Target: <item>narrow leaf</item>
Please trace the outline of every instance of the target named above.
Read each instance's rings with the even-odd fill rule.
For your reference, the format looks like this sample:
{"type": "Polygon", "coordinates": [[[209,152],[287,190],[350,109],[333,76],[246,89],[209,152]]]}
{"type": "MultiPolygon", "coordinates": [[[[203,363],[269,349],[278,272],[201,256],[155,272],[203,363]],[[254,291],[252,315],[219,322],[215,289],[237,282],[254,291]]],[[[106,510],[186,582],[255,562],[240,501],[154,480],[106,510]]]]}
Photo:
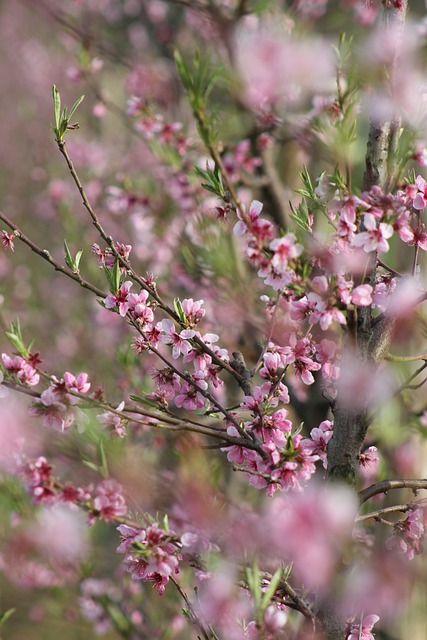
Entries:
{"type": "Polygon", "coordinates": [[[85,97],[85,95],[82,95],[76,100],[71,109],[69,114],[68,119],[70,120],[72,116],[85,97]]]}
{"type": "Polygon", "coordinates": [[[52,85],[52,91],[54,104],[55,126],[58,133],[59,131],[60,123],[61,105],[61,101],[59,92],[57,89],[56,85],[52,85]]]}
{"type": "Polygon", "coordinates": [[[68,267],[73,270],[74,262],[72,257],[66,240],[64,238],[65,261],[65,262],[68,267]]]}
{"type": "Polygon", "coordinates": [[[0,627],[11,617],[16,610],[16,608],[11,608],[0,615],[0,627]]]}
{"type": "Polygon", "coordinates": [[[279,567],[274,574],[271,579],[269,585],[267,589],[264,593],[262,598],[261,607],[262,611],[264,612],[268,606],[280,582],[282,574],[282,567],[279,567]]]}

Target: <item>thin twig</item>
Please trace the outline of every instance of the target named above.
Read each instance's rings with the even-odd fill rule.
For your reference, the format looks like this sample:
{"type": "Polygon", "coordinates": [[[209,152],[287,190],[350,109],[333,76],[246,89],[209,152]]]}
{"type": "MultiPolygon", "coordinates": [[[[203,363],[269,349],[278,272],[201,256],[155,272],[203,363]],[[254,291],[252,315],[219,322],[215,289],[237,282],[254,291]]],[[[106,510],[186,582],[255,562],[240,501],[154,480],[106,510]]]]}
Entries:
{"type": "Polygon", "coordinates": [[[415,508],[417,503],[408,503],[404,504],[396,505],[374,511],[367,514],[361,515],[356,517],[354,522],[357,523],[365,521],[371,519],[376,519],[380,518],[384,515],[390,513],[395,513],[399,512],[404,513],[411,510],[415,508]]]}
{"type": "MultiPolygon", "coordinates": [[[[133,269],[129,261],[125,260],[120,254],[112,237],[107,234],[101,224],[97,215],[89,202],[87,195],[66,148],[65,141],[56,139],[56,143],[67,164],[68,168],[81,196],[83,204],[100,236],[104,241],[108,245],[121,266],[125,268],[130,277],[140,286],[150,294],[157,303],[160,308],[164,311],[179,324],[183,326],[178,316],[172,308],[164,302],[158,293],[155,286],[149,286],[143,277],[142,279],[133,269]]],[[[238,373],[226,362],[217,356],[217,354],[209,347],[198,336],[194,336],[193,340],[202,351],[210,356],[215,364],[225,370],[237,380],[240,387],[244,381],[238,373]]]]}
{"type": "Polygon", "coordinates": [[[25,244],[35,253],[46,261],[57,271],[78,283],[82,287],[90,291],[100,297],[106,297],[106,293],[89,282],[83,279],[79,273],[74,272],[63,266],[53,258],[48,250],[44,250],[39,247],[23,233],[19,227],[15,224],[4,214],[0,211],[0,218],[8,227],[14,231],[16,238],[25,244]]]}

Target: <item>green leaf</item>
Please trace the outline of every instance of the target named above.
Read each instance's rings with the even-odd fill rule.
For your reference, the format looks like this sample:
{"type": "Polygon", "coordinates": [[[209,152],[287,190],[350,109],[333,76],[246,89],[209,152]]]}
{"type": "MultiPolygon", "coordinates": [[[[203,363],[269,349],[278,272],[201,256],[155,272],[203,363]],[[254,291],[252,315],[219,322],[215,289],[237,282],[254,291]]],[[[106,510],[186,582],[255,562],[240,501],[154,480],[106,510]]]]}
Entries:
{"type": "Polygon", "coordinates": [[[99,473],[99,468],[97,464],[90,461],[84,460],[82,460],[82,463],[89,468],[93,470],[97,473],[99,473]]]}
{"type": "Polygon", "coordinates": [[[60,123],[61,117],[61,100],[59,92],[57,89],[56,85],[52,85],[52,91],[54,104],[55,126],[55,133],[57,133],[57,137],[59,134],[60,123]]]}
{"type": "Polygon", "coordinates": [[[261,603],[261,609],[263,613],[266,610],[280,582],[282,575],[282,567],[279,567],[274,574],[271,579],[268,587],[266,591],[264,592],[261,603]]]}
{"type": "Polygon", "coordinates": [[[116,258],[114,265],[111,269],[107,268],[104,264],[104,273],[106,277],[109,287],[110,292],[115,295],[119,291],[121,283],[122,277],[121,269],[120,268],[118,258],[116,258]]]}
{"type": "Polygon", "coordinates": [[[169,532],[169,525],[168,516],[169,515],[165,514],[163,520],[163,527],[165,531],[169,532]]]}
{"type": "Polygon", "coordinates": [[[188,91],[190,90],[192,85],[191,80],[190,72],[188,67],[182,56],[178,50],[175,50],[174,55],[175,62],[179,77],[185,89],[188,91]]]}
{"type": "Polygon", "coordinates": [[[116,257],[114,265],[112,271],[113,282],[115,287],[115,289],[114,293],[118,292],[119,288],[120,289],[122,274],[119,264],[119,261],[117,257],[116,257]]]}
{"type": "Polygon", "coordinates": [[[79,266],[83,250],[79,250],[76,255],[74,263],[74,269],[77,274],[79,271],[79,266]]]}
{"type": "Polygon", "coordinates": [[[11,617],[16,610],[16,608],[11,608],[0,615],[0,627],[11,617]]]}
{"type": "Polygon", "coordinates": [[[83,95],[78,98],[73,105],[68,116],[68,120],[70,120],[72,116],[85,97],[84,93],[83,95]]]}
{"type": "Polygon", "coordinates": [[[185,324],[185,323],[187,319],[180,300],[178,299],[180,298],[174,298],[173,305],[174,305],[174,309],[179,319],[180,323],[185,324]]]}
{"type": "Polygon", "coordinates": [[[259,611],[261,603],[261,593],[260,589],[261,585],[261,577],[257,560],[254,560],[252,567],[247,567],[246,572],[248,585],[251,593],[254,599],[256,610],[259,611]]]}
{"type": "Polygon", "coordinates": [[[75,273],[79,273],[79,269],[80,259],[82,256],[83,251],[78,251],[75,258],[72,256],[66,240],[64,240],[65,258],[65,263],[69,269],[70,269],[75,273]]]}
{"type": "Polygon", "coordinates": [[[153,408],[159,410],[159,404],[155,401],[151,399],[142,397],[137,395],[129,395],[130,399],[136,402],[153,408]]]}
{"type": "Polygon", "coordinates": [[[292,213],[290,217],[297,225],[305,231],[311,232],[310,220],[307,206],[305,200],[304,200],[299,204],[298,208],[294,207],[291,202],[289,202],[292,213]]]}
{"type": "Polygon", "coordinates": [[[101,474],[104,478],[108,478],[109,475],[107,458],[105,453],[104,444],[102,440],[100,440],[98,444],[98,451],[101,462],[100,467],[99,465],[99,470],[101,474]]]}
{"type": "Polygon", "coordinates": [[[15,322],[11,322],[10,325],[9,331],[5,331],[5,334],[10,341],[13,345],[20,356],[27,358],[30,352],[32,342],[27,348],[23,341],[20,324],[19,317],[15,322]]]}
{"type": "Polygon", "coordinates": [[[66,240],[64,239],[65,258],[65,262],[67,266],[71,269],[73,269],[74,263],[73,259],[69,250],[69,248],[66,240]]]}

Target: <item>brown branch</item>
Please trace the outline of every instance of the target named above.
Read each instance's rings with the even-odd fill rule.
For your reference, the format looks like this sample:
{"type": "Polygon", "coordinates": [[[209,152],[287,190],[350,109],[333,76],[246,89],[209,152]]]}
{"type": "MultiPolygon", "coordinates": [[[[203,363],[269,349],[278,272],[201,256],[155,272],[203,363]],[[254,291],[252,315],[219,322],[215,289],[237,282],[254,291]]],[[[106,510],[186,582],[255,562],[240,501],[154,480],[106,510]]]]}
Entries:
{"type": "Polygon", "coordinates": [[[409,488],[415,493],[421,490],[427,490],[427,479],[417,479],[413,480],[398,479],[394,480],[385,480],[370,486],[359,492],[360,505],[373,497],[381,493],[385,494],[390,490],[409,488]]]}

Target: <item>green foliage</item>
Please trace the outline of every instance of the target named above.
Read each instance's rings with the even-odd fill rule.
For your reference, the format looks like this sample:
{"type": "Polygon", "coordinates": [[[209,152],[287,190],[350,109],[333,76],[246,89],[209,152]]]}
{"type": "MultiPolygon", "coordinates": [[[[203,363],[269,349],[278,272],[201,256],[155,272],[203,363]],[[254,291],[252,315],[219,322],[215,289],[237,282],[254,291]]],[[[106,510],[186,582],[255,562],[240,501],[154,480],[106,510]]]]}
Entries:
{"type": "Polygon", "coordinates": [[[54,86],[53,84],[52,91],[54,105],[55,125],[51,125],[57,140],[58,141],[62,140],[67,130],[73,130],[79,128],[78,123],[70,124],[70,121],[73,115],[83,100],[85,96],[83,95],[78,98],[73,105],[69,113],[67,107],[65,106],[61,109],[61,100],[59,92],[55,84],[54,86]]]}
{"type": "Polygon", "coordinates": [[[68,267],[73,271],[73,273],[79,274],[79,265],[80,261],[83,251],[79,250],[74,259],[71,254],[66,240],[64,239],[65,258],[65,262],[68,267]]]}
{"type": "Polygon", "coordinates": [[[257,560],[254,560],[251,566],[246,567],[246,579],[249,589],[254,600],[257,622],[261,627],[265,612],[271,601],[283,577],[283,569],[281,565],[269,579],[267,590],[263,591],[261,588],[266,578],[265,573],[260,571],[257,560]]]}
{"type": "Polygon", "coordinates": [[[179,298],[174,298],[174,299],[173,303],[175,312],[177,315],[181,324],[185,325],[187,321],[187,318],[182,306],[182,304],[179,298]]]}
{"type": "Polygon", "coordinates": [[[215,163],[215,167],[213,171],[209,168],[208,164],[206,164],[206,169],[204,170],[197,166],[194,167],[195,171],[206,182],[202,183],[202,187],[208,191],[218,196],[219,198],[224,199],[226,195],[219,167],[215,163]]]}
{"type": "Polygon", "coordinates": [[[311,216],[316,212],[321,211],[323,214],[325,210],[325,206],[316,194],[309,174],[305,165],[300,175],[300,177],[303,184],[303,189],[297,189],[296,192],[304,197],[300,204],[296,208],[290,203],[292,213],[290,217],[300,228],[307,232],[312,232],[312,220],[311,216]]]}
{"type": "Polygon", "coordinates": [[[0,614],[0,629],[4,624],[13,614],[16,610],[16,608],[12,608],[0,614]]]}
{"type": "Polygon", "coordinates": [[[110,269],[104,265],[104,273],[106,277],[108,284],[110,292],[115,295],[119,290],[121,285],[124,278],[120,267],[118,258],[116,257],[113,267],[110,269]]]}
{"type": "Polygon", "coordinates": [[[33,343],[32,341],[28,346],[24,345],[19,318],[15,322],[11,322],[10,325],[9,331],[6,331],[5,334],[15,348],[18,354],[22,357],[26,359],[29,357],[33,343]]]}
{"type": "Polygon", "coordinates": [[[213,143],[217,136],[213,126],[212,117],[208,118],[206,111],[206,107],[207,101],[211,93],[217,82],[219,73],[217,70],[213,71],[211,67],[210,59],[207,55],[201,56],[198,51],[194,54],[191,68],[187,63],[177,49],[174,54],[176,67],[182,84],[184,88],[196,119],[199,134],[202,141],[207,146],[213,143]]]}

